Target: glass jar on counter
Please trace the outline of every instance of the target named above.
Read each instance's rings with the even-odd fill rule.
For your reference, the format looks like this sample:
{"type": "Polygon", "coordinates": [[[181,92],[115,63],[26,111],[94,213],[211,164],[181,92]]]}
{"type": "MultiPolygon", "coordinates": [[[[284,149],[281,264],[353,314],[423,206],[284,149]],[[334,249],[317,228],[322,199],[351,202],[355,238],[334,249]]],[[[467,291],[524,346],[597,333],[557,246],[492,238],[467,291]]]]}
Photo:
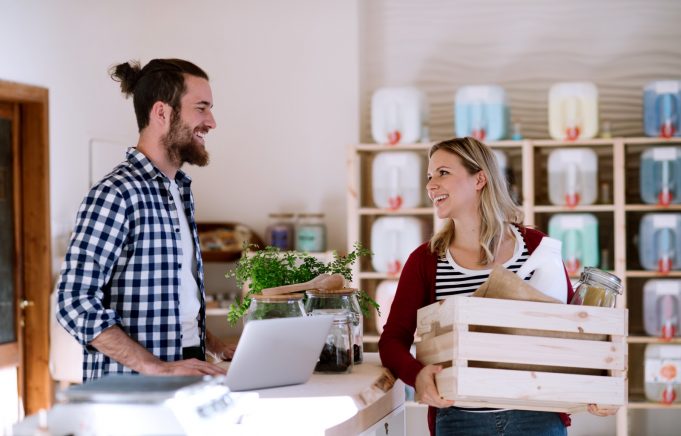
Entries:
{"type": "Polygon", "coordinates": [[[324,373],[348,373],[352,371],[353,365],[353,353],[352,326],[351,320],[343,313],[338,313],[338,315],[334,318],[318,361],[315,367],[315,372],[324,373]]]}
{"type": "Polygon", "coordinates": [[[308,298],[305,305],[305,310],[309,315],[326,314],[344,314],[348,318],[350,323],[353,341],[353,359],[355,364],[363,363],[363,315],[357,297],[357,289],[351,288],[344,288],[337,290],[325,290],[313,289],[306,292],[308,298]]]}
{"type": "Polygon", "coordinates": [[[324,223],[324,214],[320,213],[300,213],[297,220],[295,242],[296,250],[304,252],[322,252],[326,250],[326,227],[324,223]]]}
{"type": "Polygon", "coordinates": [[[245,321],[278,318],[295,317],[306,316],[303,300],[304,295],[301,293],[296,294],[270,295],[255,294],[251,296],[251,302],[245,317],[245,321]]]}
{"type": "Polygon", "coordinates": [[[294,250],[294,214],[290,213],[273,213],[268,215],[268,225],[266,229],[266,244],[270,246],[276,247],[283,251],[294,250]]]}
{"type": "Polygon", "coordinates": [[[594,267],[585,267],[575,288],[575,292],[569,304],[607,307],[611,308],[615,307],[617,296],[621,294],[622,286],[620,278],[612,274],[594,267]]]}

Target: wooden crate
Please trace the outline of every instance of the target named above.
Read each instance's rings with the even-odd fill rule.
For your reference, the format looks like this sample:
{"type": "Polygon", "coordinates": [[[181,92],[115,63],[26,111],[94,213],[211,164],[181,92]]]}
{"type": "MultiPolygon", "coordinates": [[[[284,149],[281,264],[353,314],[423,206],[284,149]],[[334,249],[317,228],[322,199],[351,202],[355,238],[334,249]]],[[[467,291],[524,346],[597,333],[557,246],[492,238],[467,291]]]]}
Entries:
{"type": "Polygon", "coordinates": [[[422,308],[418,311],[417,333],[422,339],[416,346],[416,358],[425,364],[441,364],[446,368],[435,377],[440,394],[445,398],[454,400],[456,405],[475,407],[493,407],[574,413],[585,410],[588,403],[617,406],[626,404],[627,332],[627,310],[584,306],[455,296],[422,308]],[[531,329],[541,336],[531,336],[526,329],[520,335],[510,331],[504,334],[471,331],[471,326],[531,329]],[[475,367],[476,362],[489,362],[514,364],[521,369],[502,369],[475,367]],[[570,374],[572,368],[604,370],[602,375],[570,374]],[[537,370],[536,365],[551,366],[551,372],[537,370]],[[568,332],[571,338],[560,338],[556,332],[568,332]],[[608,340],[595,340],[588,334],[596,334],[608,340]]]}

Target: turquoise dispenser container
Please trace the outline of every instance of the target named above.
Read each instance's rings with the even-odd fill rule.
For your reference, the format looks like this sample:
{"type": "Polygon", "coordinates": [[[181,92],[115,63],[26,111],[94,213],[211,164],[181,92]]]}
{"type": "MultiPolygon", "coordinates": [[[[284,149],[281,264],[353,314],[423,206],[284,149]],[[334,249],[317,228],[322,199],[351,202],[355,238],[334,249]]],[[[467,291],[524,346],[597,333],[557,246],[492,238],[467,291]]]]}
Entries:
{"type": "Polygon", "coordinates": [[[555,214],[549,221],[549,225],[548,232],[550,237],[558,239],[562,242],[562,257],[569,275],[576,275],[582,271],[585,266],[598,267],[599,261],[599,254],[598,221],[594,215],[590,214],[555,214]]]}
{"type": "Polygon", "coordinates": [[[640,191],[643,202],[650,204],[657,204],[665,206],[672,204],[677,204],[681,203],[681,147],[655,147],[642,152],[640,160],[640,191]]]}
{"type": "Polygon", "coordinates": [[[457,137],[463,137],[470,136],[482,141],[493,141],[505,138],[508,134],[509,114],[505,91],[501,86],[465,86],[456,91],[454,112],[455,116],[455,133],[457,137]]]}
{"type": "Polygon", "coordinates": [[[657,271],[663,274],[673,270],[681,269],[681,257],[678,253],[678,250],[681,245],[681,214],[677,213],[669,213],[667,214],[655,213],[645,214],[641,220],[639,227],[639,256],[642,267],[647,270],[657,271]]]}
{"type": "Polygon", "coordinates": [[[681,136],[681,81],[673,81],[656,81],[648,83],[644,89],[644,100],[643,104],[644,118],[644,130],[646,135],[652,137],[661,137],[668,138],[676,136],[681,136]]]}

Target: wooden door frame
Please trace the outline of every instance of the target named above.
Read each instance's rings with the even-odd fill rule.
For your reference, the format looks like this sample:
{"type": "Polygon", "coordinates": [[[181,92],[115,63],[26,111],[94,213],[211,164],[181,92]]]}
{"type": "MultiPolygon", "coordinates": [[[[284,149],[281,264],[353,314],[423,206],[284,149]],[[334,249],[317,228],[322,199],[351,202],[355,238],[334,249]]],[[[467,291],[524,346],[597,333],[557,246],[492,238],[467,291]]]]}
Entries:
{"type": "Polygon", "coordinates": [[[45,88],[0,80],[0,101],[19,105],[20,118],[19,129],[20,144],[19,148],[20,206],[19,240],[21,259],[17,259],[20,266],[18,279],[23,284],[24,298],[34,303],[17,316],[19,320],[22,315],[25,322],[23,333],[23,350],[18,350],[23,357],[24,378],[23,399],[26,415],[36,413],[39,409],[51,406],[53,386],[49,371],[49,337],[50,295],[52,288],[50,219],[48,106],[49,108],[48,90],[45,88]]]}

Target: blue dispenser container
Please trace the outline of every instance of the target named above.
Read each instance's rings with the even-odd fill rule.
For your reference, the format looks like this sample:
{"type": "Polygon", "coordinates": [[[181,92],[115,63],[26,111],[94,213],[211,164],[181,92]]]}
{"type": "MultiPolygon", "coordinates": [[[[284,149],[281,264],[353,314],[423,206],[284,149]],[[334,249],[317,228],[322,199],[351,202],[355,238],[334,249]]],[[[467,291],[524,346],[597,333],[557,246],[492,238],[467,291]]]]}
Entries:
{"type": "Polygon", "coordinates": [[[677,204],[681,203],[681,147],[654,147],[647,150],[641,154],[640,163],[640,187],[641,197],[644,202],[648,204],[657,204],[665,206],[672,204],[677,204]]]}
{"type": "Polygon", "coordinates": [[[652,137],[663,137],[667,138],[681,136],[681,81],[654,81],[646,85],[644,89],[644,100],[643,104],[644,114],[644,130],[646,135],[652,137]]]}
{"type": "Polygon", "coordinates": [[[672,270],[676,270],[681,269],[681,257],[678,251],[681,246],[681,213],[652,213],[643,215],[639,227],[639,256],[641,265],[647,270],[657,271],[663,274],[667,273],[672,270]]]}
{"type": "Polygon", "coordinates": [[[509,112],[504,89],[499,86],[466,86],[461,88],[456,92],[454,114],[455,112],[455,133],[457,137],[470,136],[482,141],[493,141],[505,138],[508,134],[509,112]]]}

